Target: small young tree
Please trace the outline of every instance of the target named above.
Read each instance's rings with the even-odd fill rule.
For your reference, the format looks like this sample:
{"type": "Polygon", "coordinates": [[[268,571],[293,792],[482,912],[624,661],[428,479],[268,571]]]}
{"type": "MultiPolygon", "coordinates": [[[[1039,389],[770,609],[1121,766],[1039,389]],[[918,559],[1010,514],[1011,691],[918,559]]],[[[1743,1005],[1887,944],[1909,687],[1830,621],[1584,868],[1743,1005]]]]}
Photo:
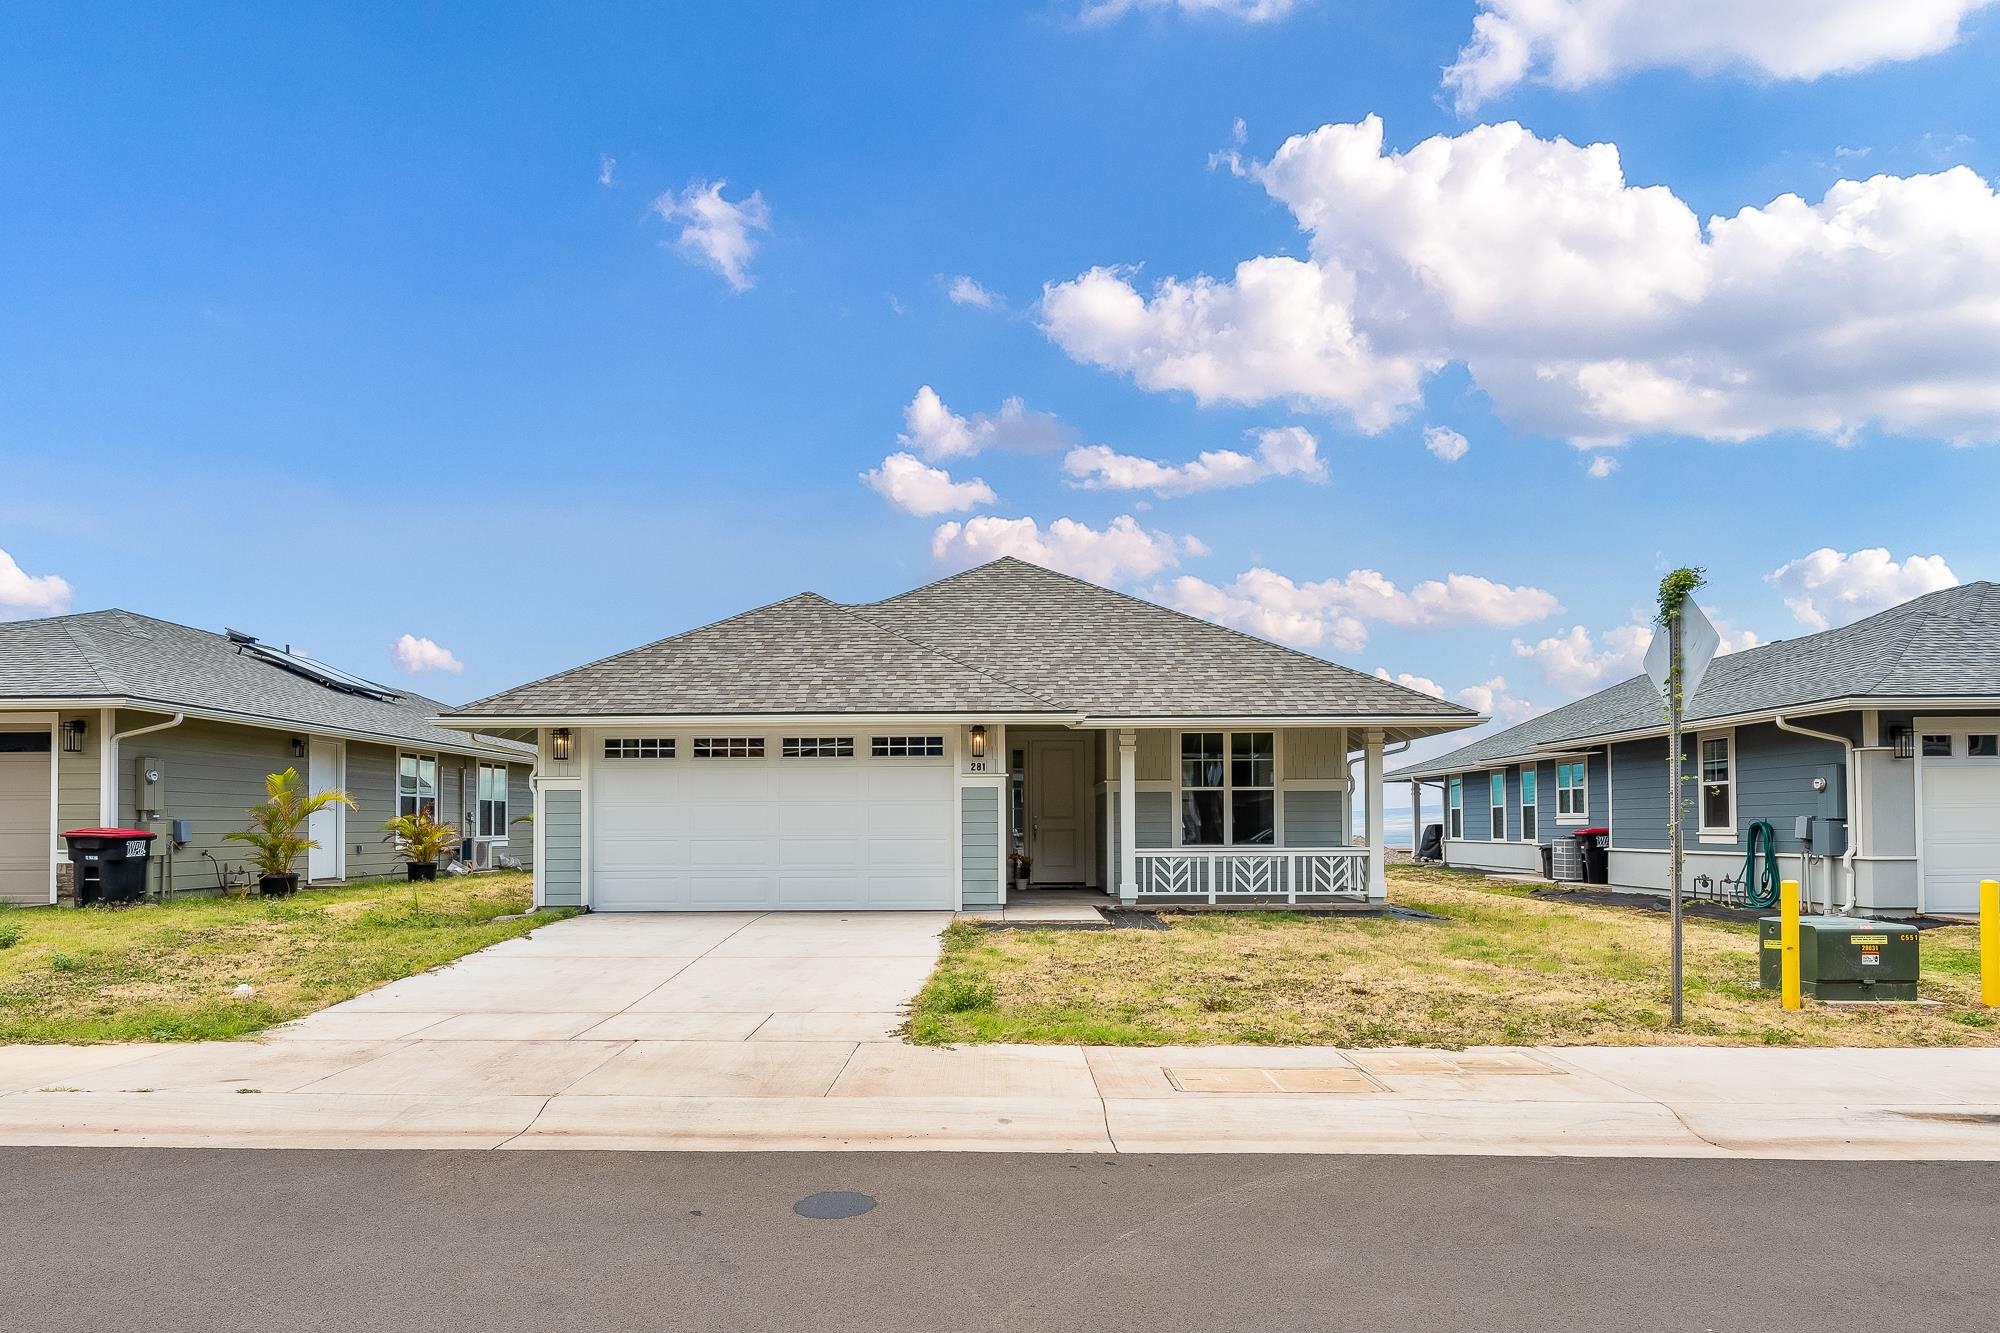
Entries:
{"type": "Polygon", "coordinates": [[[296,768],[266,775],[266,799],[248,810],[253,826],[247,830],[227,833],[225,838],[252,846],[252,862],[258,869],[264,892],[286,892],[297,883],[292,868],[299,856],[321,845],[303,833],[309,819],[315,813],[336,804],[354,807],[355,803],[345,792],[331,790],[305,794],[296,768]]]}

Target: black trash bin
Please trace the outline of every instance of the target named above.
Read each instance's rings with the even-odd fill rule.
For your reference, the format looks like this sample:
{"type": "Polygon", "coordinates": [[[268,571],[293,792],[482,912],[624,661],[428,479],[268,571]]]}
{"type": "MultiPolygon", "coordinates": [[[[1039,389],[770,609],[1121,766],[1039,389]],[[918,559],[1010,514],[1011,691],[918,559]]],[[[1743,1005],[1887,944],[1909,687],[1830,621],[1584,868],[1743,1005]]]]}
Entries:
{"type": "Polygon", "coordinates": [[[1605,827],[1580,829],[1574,834],[1582,861],[1585,883],[1603,885],[1608,883],[1608,855],[1609,829],[1605,827]]]}
{"type": "Polygon", "coordinates": [[[1442,860],[1443,829],[1440,824],[1430,824],[1423,827],[1417,847],[1414,854],[1414,860],[1421,862],[1438,862],[1442,860]]]}
{"type": "Polygon", "coordinates": [[[157,835],[151,831],[125,828],[83,828],[64,832],[69,858],[74,868],[74,893],[76,904],[137,902],[143,900],[148,882],[150,847],[157,835]]]}
{"type": "Polygon", "coordinates": [[[1551,844],[1544,843],[1539,846],[1540,868],[1542,879],[1554,881],[1553,858],[1554,849],[1551,844]]]}

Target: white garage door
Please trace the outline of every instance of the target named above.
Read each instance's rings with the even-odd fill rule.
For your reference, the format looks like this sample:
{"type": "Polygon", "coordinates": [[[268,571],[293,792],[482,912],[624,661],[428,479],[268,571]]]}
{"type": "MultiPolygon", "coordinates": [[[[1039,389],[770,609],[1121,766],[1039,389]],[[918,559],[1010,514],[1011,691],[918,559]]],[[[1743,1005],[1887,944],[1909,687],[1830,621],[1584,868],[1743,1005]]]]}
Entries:
{"type": "Polygon", "coordinates": [[[1928,748],[1922,759],[1922,861],[1925,911],[1942,914],[1972,914],[1978,911],[1978,882],[1988,878],[2000,879],[2000,752],[1993,733],[1934,733],[1922,738],[1928,748]],[[1941,752],[1949,742],[1950,756],[1941,752]]]}
{"type": "Polygon", "coordinates": [[[0,902],[45,904],[49,899],[53,842],[51,834],[50,761],[46,732],[19,736],[8,732],[1,740],[22,744],[40,744],[40,752],[0,748],[0,902]]]}
{"type": "Polygon", "coordinates": [[[956,878],[952,861],[953,770],[944,757],[874,759],[866,736],[855,738],[856,758],[783,757],[782,737],[767,737],[761,757],[697,757],[693,737],[675,737],[672,755],[659,737],[628,757],[608,758],[604,739],[594,739],[590,774],[591,906],[598,910],[878,909],[953,908],[956,878]]]}

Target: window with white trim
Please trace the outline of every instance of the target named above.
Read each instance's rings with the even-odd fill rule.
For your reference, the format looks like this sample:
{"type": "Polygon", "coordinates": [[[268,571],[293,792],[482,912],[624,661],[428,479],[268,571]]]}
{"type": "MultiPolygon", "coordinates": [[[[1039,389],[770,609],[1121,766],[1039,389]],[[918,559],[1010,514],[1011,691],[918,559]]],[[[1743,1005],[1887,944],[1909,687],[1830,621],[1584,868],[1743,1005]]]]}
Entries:
{"type": "Polygon", "coordinates": [[[1522,840],[1530,843],[1538,841],[1538,802],[1537,795],[1538,771],[1534,765],[1523,765],[1520,771],[1520,793],[1522,816],[1522,840]]]}
{"type": "Polygon", "coordinates": [[[1987,734],[1968,734],[1967,739],[1967,758],[2000,758],[2000,734],[1985,733],[1987,734]]]}
{"type": "Polygon", "coordinates": [[[1495,841],[1506,841],[1506,774],[1502,771],[1492,773],[1489,780],[1490,808],[1490,838],[1495,841]]]}
{"type": "Polygon", "coordinates": [[[437,818],[437,760],[435,756],[400,754],[399,758],[398,781],[398,816],[422,814],[437,818]]]}
{"type": "Polygon", "coordinates": [[[508,835],[508,769],[503,765],[483,764],[479,765],[477,779],[477,836],[484,838],[502,838],[508,835]]]}
{"type": "Polygon", "coordinates": [[[852,737],[784,737],[781,744],[781,756],[785,758],[854,758],[854,741],[852,737]]]}
{"type": "Polygon", "coordinates": [[[673,759],[676,753],[676,743],[672,737],[629,738],[606,738],[604,742],[604,757],[611,760],[626,759],[673,759]]]}
{"type": "Polygon", "coordinates": [[[1922,756],[1926,758],[1949,758],[1953,756],[1954,750],[1953,745],[1954,737],[1949,734],[1926,734],[1922,737],[1921,748],[1922,756]]]}
{"type": "Polygon", "coordinates": [[[871,738],[871,756],[877,758],[938,758],[944,756],[944,736],[876,736],[871,738]]]}
{"type": "Polygon", "coordinates": [[[1448,781],[1448,836],[1454,839],[1463,839],[1463,786],[1461,777],[1451,777],[1448,781]]]}
{"type": "Polygon", "coordinates": [[[1189,732],[1181,734],[1181,845],[1272,845],[1275,841],[1275,731],[1189,732]]]}
{"type": "Polygon", "coordinates": [[[732,736],[728,737],[695,737],[692,742],[692,757],[696,759],[762,759],[765,755],[765,740],[761,737],[732,736]]]}
{"type": "Polygon", "coordinates": [[[1588,817],[1587,798],[1587,758],[1567,761],[1559,761],[1556,766],[1558,805],[1558,821],[1581,823],[1588,817]]]}
{"type": "Polygon", "coordinates": [[[1699,789],[1700,831],[1705,834],[1724,833],[1734,835],[1735,823],[1733,732],[1699,737],[1699,789]]]}

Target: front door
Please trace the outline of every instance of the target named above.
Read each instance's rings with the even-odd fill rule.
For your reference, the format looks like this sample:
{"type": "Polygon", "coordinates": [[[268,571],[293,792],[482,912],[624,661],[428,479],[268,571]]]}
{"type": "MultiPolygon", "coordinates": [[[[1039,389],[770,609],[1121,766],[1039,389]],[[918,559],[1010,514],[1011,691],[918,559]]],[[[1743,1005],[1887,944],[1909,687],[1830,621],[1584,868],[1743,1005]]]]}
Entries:
{"type": "MultiPolygon", "coordinates": [[[[308,851],[308,880],[313,881],[339,879],[342,836],[340,806],[330,805],[309,816],[307,836],[318,844],[308,851]]],[[[339,789],[339,753],[337,741],[316,737],[310,741],[307,790],[312,793],[339,789]]]]}
{"type": "Polygon", "coordinates": [[[1092,858],[1091,827],[1085,768],[1087,740],[1079,735],[1029,739],[1027,760],[1028,848],[1032,861],[1030,881],[1035,884],[1083,884],[1089,879],[1092,858]]]}

